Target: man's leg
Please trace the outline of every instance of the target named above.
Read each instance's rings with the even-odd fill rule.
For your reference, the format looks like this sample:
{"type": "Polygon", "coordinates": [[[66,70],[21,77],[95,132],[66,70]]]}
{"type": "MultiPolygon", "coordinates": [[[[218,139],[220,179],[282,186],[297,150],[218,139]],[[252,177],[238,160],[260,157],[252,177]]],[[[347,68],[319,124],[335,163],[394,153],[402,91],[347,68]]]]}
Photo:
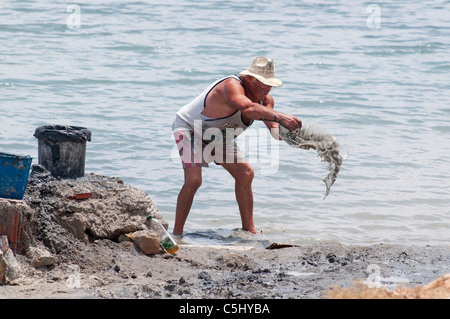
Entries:
{"type": "Polygon", "coordinates": [[[254,172],[252,168],[249,163],[245,161],[246,162],[240,163],[219,163],[235,178],[235,193],[239,208],[241,217],[242,225],[242,229],[254,233],[258,233],[258,232],[254,225],[253,216],[253,204],[252,181],[254,176],[254,172]]]}
{"type": "Polygon", "coordinates": [[[182,235],[184,227],[186,221],[193,202],[194,196],[197,190],[201,185],[202,182],[201,167],[190,167],[188,168],[184,168],[184,172],[185,178],[184,184],[181,189],[178,196],[177,203],[174,230],[173,228],[173,233],[177,235],[182,235]]]}

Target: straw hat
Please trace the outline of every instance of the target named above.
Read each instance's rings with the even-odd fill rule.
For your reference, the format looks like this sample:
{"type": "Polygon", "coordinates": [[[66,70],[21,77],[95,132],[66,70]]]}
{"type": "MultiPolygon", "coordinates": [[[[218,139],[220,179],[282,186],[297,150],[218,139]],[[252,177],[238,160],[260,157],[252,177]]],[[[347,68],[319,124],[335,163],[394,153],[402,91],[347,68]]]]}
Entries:
{"type": "Polygon", "coordinates": [[[264,84],[270,86],[274,87],[278,87],[282,85],[282,81],[276,78],[275,77],[275,71],[274,64],[272,59],[267,59],[263,57],[255,57],[252,62],[248,69],[241,72],[240,75],[250,75],[254,77],[264,84]]]}

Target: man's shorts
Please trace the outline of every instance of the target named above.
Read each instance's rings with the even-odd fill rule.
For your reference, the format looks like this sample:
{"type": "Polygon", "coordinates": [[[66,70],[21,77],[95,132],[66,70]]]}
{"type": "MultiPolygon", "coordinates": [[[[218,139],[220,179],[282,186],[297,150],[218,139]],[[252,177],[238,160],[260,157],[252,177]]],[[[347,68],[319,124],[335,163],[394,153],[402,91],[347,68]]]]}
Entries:
{"type": "Polygon", "coordinates": [[[206,143],[199,134],[197,134],[191,126],[190,126],[177,115],[172,125],[172,129],[182,163],[183,168],[198,167],[209,167],[209,163],[214,162],[219,165],[224,162],[242,163],[245,162],[245,157],[243,156],[234,140],[230,144],[224,143],[220,144],[221,148],[215,146],[214,142],[206,143]]]}

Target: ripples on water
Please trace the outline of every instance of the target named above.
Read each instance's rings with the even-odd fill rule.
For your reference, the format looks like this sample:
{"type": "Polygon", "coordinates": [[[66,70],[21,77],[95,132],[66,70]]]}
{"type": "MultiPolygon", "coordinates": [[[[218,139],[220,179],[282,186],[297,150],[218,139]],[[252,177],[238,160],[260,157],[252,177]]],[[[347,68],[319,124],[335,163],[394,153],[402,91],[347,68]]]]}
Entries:
{"type": "MultiPolygon", "coordinates": [[[[86,170],[119,177],[149,193],[167,220],[172,224],[177,194],[183,179],[179,163],[171,159],[173,144],[170,126],[174,113],[218,77],[239,72],[247,67],[254,55],[274,57],[278,77],[284,81],[284,86],[273,91],[278,110],[297,115],[306,123],[316,123],[337,137],[349,150],[331,194],[324,200],[322,177],[326,168],[312,151],[302,153],[281,143],[276,172],[263,174],[271,153],[254,151],[262,157],[254,166],[257,174],[254,183],[255,221],[264,234],[255,239],[259,242],[303,243],[324,240],[335,240],[345,243],[389,243],[448,244],[449,227],[450,145],[448,136],[450,112],[449,57],[450,1],[395,1],[381,3],[381,28],[369,28],[367,4],[344,1],[260,1],[256,2],[166,1],[162,4],[151,1],[112,1],[78,2],[81,12],[80,29],[69,29],[65,21],[74,12],[66,12],[68,3],[61,1],[1,1],[0,7],[0,151],[33,155],[37,163],[37,142],[33,136],[36,127],[49,124],[68,124],[88,127],[93,133],[92,142],[88,143],[86,170]]],[[[222,168],[210,167],[204,174],[204,180],[186,225],[187,239],[228,242],[228,237],[241,243],[242,236],[234,231],[240,224],[239,214],[234,197],[233,182],[222,168]]],[[[259,133],[264,127],[258,122],[252,129],[259,133]]]]}

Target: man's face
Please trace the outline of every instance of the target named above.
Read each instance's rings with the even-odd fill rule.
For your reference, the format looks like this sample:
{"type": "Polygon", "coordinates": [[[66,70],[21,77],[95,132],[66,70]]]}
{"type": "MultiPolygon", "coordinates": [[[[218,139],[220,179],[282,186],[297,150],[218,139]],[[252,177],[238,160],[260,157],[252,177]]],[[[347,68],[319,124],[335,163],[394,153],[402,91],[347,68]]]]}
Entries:
{"type": "Polygon", "coordinates": [[[272,87],[264,84],[257,79],[253,77],[251,77],[250,81],[252,94],[255,98],[258,101],[262,101],[270,91],[272,87]]]}

